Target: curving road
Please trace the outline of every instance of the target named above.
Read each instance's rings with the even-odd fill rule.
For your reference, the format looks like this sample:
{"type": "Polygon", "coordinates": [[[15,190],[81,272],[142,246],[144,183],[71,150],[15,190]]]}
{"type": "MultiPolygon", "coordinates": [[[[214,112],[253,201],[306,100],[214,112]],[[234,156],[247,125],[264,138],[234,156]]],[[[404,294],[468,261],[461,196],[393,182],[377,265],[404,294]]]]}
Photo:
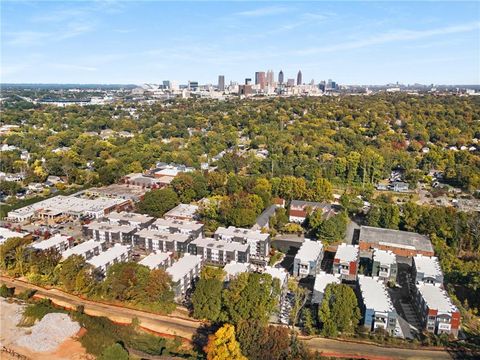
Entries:
{"type": "MultiPolygon", "coordinates": [[[[55,305],[73,309],[80,305],[84,306],[85,313],[94,316],[104,316],[118,323],[130,323],[134,317],[139,318],[141,327],[156,333],[179,336],[190,341],[203,323],[192,319],[170,316],[164,316],[118,306],[100,303],[83,299],[56,289],[45,289],[22,281],[0,276],[0,282],[21,291],[32,289],[37,290],[36,296],[51,299],[55,305]]],[[[360,358],[374,360],[395,360],[399,359],[412,360],[425,360],[429,359],[442,360],[450,360],[454,358],[448,351],[440,351],[396,348],[387,348],[375,345],[335,340],[317,337],[310,338],[300,337],[311,350],[323,352],[326,356],[360,358]]]]}

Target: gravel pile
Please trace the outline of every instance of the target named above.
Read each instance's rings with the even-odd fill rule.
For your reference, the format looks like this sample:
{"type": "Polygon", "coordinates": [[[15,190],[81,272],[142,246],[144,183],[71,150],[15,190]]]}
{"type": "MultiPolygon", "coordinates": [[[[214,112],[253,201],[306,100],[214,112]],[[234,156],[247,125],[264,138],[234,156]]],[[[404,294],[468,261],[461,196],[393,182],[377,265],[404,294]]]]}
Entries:
{"type": "Polygon", "coordinates": [[[38,352],[46,352],[53,351],[64,341],[77,333],[80,329],[79,324],[71,320],[67,314],[57,313],[52,313],[45,315],[43,319],[31,328],[31,334],[20,337],[16,342],[19,345],[38,352]]]}

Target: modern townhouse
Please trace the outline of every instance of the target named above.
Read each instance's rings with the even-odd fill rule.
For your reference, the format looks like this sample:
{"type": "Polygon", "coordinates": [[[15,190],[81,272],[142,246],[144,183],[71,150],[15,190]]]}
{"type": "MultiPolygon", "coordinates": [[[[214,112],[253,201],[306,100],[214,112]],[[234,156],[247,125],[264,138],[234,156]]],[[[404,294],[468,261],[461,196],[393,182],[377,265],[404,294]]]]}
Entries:
{"type": "Polygon", "coordinates": [[[357,245],[349,245],[342,243],[337,247],[337,251],[334,258],[333,265],[333,274],[338,274],[342,280],[355,280],[357,275],[358,270],[359,258],[359,249],[357,245]]]}
{"type": "Polygon", "coordinates": [[[235,227],[231,226],[227,228],[223,227],[219,227],[214,234],[214,238],[217,239],[229,242],[236,242],[249,245],[250,253],[250,261],[264,265],[265,265],[269,255],[270,249],[270,235],[267,233],[262,233],[261,231],[235,227]]]}
{"type": "Polygon", "coordinates": [[[319,272],[323,256],[323,244],[319,241],[313,241],[306,238],[298,251],[294,259],[293,266],[293,276],[301,278],[306,277],[310,275],[315,276],[319,272]]]}
{"type": "Polygon", "coordinates": [[[415,287],[415,296],[416,308],[422,323],[423,328],[427,331],[439,335],[443,333],[452,334],[456,337],[460,326],[460,313],[457,307],[453,304],[446,291],[442,288],[433,284],[423,283],[418,283],[415,287]]]}
{"type": "Polygon", "coordinates": [[[396,282],[397,274],[397,263],[396,256],[391,250],[386,250],[374,249],[373,253],[372,262],[372,276],[380,278],[383,281],[387,282],[389,281],[396,282]]]}
{"type": "Polygon", "coordinates": [[[440,264],[437,257],[431,257],[420,255],[416,255],[418,256],[413,257],[413,263],[412,270],[413,272],[412,277],[415,283],[424,283],[433,284],[439,286],[443,286],[443,279],[444,281],[443,273],[441,269],[440,264]]]}
{"type": "Polygon", "coordinates": [[[320,271],[317,275],[316,273],[311,302],[313,304],[321,304],[327,286],[333,283],[338,284],[342,283],[340,277],[335,275],[326,273],[327,272],[320,271]]]}
{"type": "Polygon", "coordinates": [[[382,329],[386,331],[391,335],[394,335],[397,324],[397,314],[385,285],[379,278],[369,277],[362,275],[358,276],[357,290],[360,307],[362,313],[363,323],[364,326],[371,331],[382,329]]]}

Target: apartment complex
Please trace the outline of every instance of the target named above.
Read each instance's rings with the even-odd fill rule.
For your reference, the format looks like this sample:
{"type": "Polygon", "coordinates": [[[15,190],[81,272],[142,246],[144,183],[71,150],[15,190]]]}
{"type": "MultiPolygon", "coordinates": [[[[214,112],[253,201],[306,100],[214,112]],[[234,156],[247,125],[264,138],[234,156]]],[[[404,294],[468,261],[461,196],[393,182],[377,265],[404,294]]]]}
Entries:
{"type": "Polygon", "coordinates": [[[230,242],[236,242],[249,245],[251,259],[259,259],[264,260],[268,257],[270,250],[270,235],[267,233],[262,233],[261,231],[241,228],[231,226],[227,228],[219,227],[215,233],[213,238],[230,242]]]}
{"type": "Polygon", "coordinates": [[[157,269],[165,269],[172,265],[172,253],[170,252],[166,252],[154,251],[148,255],[138,263],[141,265],[143,265],[148,267],[152,270],[157,269]]]}
{"type": "Polygon", "coordinates": [[[121,262],[126,262],[129,260],[131,252],[131,246],[127,245],[122,245],[117,243],[112,247],[103,252],[98,255],[93,257],[87,261],[100,275],[105,275],[109,267],[114,264],[121,262]]]}
{"type": "Polygon", "coordinates": [[[306,238],[298,251],[294,259],[293,266],[293,275],[300,278],[306,277],[310,275],[315,276],[319,272],[321,263],[323,256],[323,244],[319,241],[313,241],[306,238]]]}
{"type": "Polygon", "coordinates": [[[94,221],[82,227],[83,236],[87,238],[92,238],[97,241],[104,241],[110,244],[117,243],[131,245],[133,240],[133,235],[137,230],[136,226],[130,225],[122,225],[112,224],[108,222],[102,222],[94,221]]]}
{"type": "Polygon", "coordinates": [[[313,290],[311,302],[313,304],[321,304],[324,296],[325,290],[328,285],[333,283],[338,284],[342,283],[340,277],[321,271],[315,276],[315,280],[313,290]]]}
{"type": "Polygon", "coordinates": [[[112,212],[105,216],[104,220],[108,221],[110,224],[117,225],[127,225],[132,226],[138,229],[147,227],[153,223],[155,219],[148,215],[136,213],[128,212],[112,212]]]}
{"type": "Polygon", "coordinates": [[[95,256],[99,255],[101,252],[105,250],[105,241],[97,241],[92,239],[81,243],[62,252],[62,259],[66,259],[70,256],[75,255],[79,255],[88,260],[95,256]]]}
{"type": "Polygon", "coordinates": [[[133,236],[135,245],[144,250],[149,251],[175,252],[184,253],[188,252],[188,245],[192,239],[189,235],[177,232],[178,233],[173,233],[166,231],[164,228],[158,229],[152,227],[138,230],[133,236]]]}
{"type": "Polygon", "coordinates": [[[173,233],[178,233],[188,235],[192,240],[202,235],[204,225],[198,222],[185,220],[158,218],[150,227],[151,229],[164,230],[162,231],[173,233]]]}
{"type": "Polygon", "coordinates": [[[171,266],[166,269],[167,273],[171,276],[173,283],[173,288],[176,300],[180,300],[185,297],[187,292],[193,285],[196,280],[199,276],[202,265],[202,260],[201,256],[186,254],[171,266]]]}
{"type": "Polygon", "coordinates": [[[437,257],[431,257],[420,255],[418,255],[413,258],[413,278],[416,283],[421,283],[433,284],[439,286],[443,286],[443,274],[437,257]]]}
{"type": "Polygon", "coordinates": [[[38,242],[32,243],[31,248],[44,251],[51,250],[56,250],[61,253],[67,250],[73,243],[73,239],[71,236],[65,235],[56,234],[48,239],[38,242]]]}
{"type": "Polygon", "coordinates": [[[250,258],[250,245],[237,242],[234,242],[211,238],[203,238],[199,237],[191,242],[189,245],[189,253],[196,255],[200,255],[206,263],[218,265],[224,265],[232,261],[243,263],[249,262],[250,258]]]}

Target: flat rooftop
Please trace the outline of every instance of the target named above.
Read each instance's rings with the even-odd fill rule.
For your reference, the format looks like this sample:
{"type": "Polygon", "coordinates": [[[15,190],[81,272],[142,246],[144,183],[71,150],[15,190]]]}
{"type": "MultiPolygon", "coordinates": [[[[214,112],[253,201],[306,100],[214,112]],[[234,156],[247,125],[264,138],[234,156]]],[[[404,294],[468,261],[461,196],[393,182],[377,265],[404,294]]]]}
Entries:
{"type": "Polygon", "coordinates": [[[249,248],[249,244],[242,244],[238,242],[230,242],[222,240],[217,240],[213,238],[197,238],[190,243],[201,247],[220,250],[230,251],[247,252],[249,248]]]}
{"type": "Polygon", "coordinates": [[[45,250],[54,247],[63,243],[68,242],[71,237],[66,235],[56,234],[54,236],[46,240],[40,241],[42,242],[33,243],[31,246],[36,249],[41,250],[45,250]]]}
{"type": "Polygon", "coordinates": [[[335,283],[340,284],[342,280],[338,277],[332,274],[327,273],[323,271],[320,272],[320,273],[315,276],[314,289],[316,291],[320,291],[318,292],[324,293],[325,290],[328,284],[335,283]]]}
{"type": "Polygon", "coordinates": [[[0,244],[4,243],[7,240],[11,238],[18,237],[22,238],[28,235],[28,233],[26,232],[21,232],[13,231],[7,228],[1,227],[0,228],[0,244]]]}
{"type": "Polygon", "coordinates": [[[429,309],[436,309],[440,313],[449,313],[453,312],[458,311],[457,307],[453,304],[446,291],[440,287],[432,284],[416,284],[417,288],[429,309]]]}
{"type": "Polygon", "coordinates": [[[288,275],[287,271],[285,269],[268,266],[266,266],[264,270],[264,273],[271,275],[273,279],[279,279],[281,287],[287,281],[288,275]]]}
{"type": "Polygon", "coordinates": [[[437,276],[443,276],[443,275],[439,261],[437,257],[430,257],[421,255],[417,255],[413,258],[414,262],[414,266],[416,269],[416,271],[422,273],[426,276],[436,277],[437,276]]]}
{"type": "Polygon", "coordinates": [[[185,234],[177,233],[171,233],[161,229],[160,230],[152,229],[142,229],[137,231],[135,235],[143,238],[162,241],[171,242],[175,241],[183,243],[190,239],[189,235],[185,234]]]}
{"type": "Polygon", "coordinates": [[[152,226],[163,227],[173,228],[186,230],[193,231],[197,231],[201,229],[204,225],[201,223],[193,221],[173,219],[169,219],[159,218],[152,225],[152,226]]]}
{"type": "Polygon", "coordinates": [[[396,256],[393,252],[389,250],[387,251],[379,249],[374,249],[373,254],[373,261],[377,261],[378,262],[382,265],[391,265],[395,263],[396,263],[396,256]]]}
{"type": "Polygon", "coordinates": [[[241,273],[250,271],[250,265],[245,263],[240,263],[233,261],[224,266],[224,271],[230,276],[235,276],[241,273]]]}
{"type": "Polygon", "coordinates": [[[304,262],[311,261],[315,261],[321,253],[323,249],[323,244],[319,241],[314,241],[307,239],[305,239],[305,240],[298,251],[295,257],[296,259],[300,259],[300,261],[304,262]]]}
{"type": "Polygon", "coordinates": [[[94,194],[99,196],[114,197],[120,197],[118,198],[137,200],[149,190],[144,187],[130,184],[124,184],[120,183],[118,184],[113,184],[103,187],[86,189],[85,193],[94,194]]]}
{"type": "Polygon", "coordinates": [[[197,212],[199,208],[197,205],[189,204],[180,204],[175,207],[166,213],[165,212],[164,217],[172,217],[189,218],[193,218],[197,212]]]}
{"type": "Polygon", "coordinates": [[[123,212],[112,212],[106,215],[105,218],[109,220],[129,222],[136,223],[144,224],[150,222],[154,220],[154,218],[148,215],[130,212],[126,212],[122,211],[123,212]]]}
{"type": "Polygon", "coordinates": [[[392,304],[390,296],[384,284],[376,279],[372,277],[362,276],[364,275],[358,275],[358,280],[364,303],[367,309],[372,309],[377,312],[390,312],[394,310],[393,304],[392,304]]]}
{"type": "Polygon", "coordinates": [[[335,259],[339,259],[341,263],[342,262],[349,262],[356,261],[359,257],[359,249],[357,245],[347,245],[346,243],[342,243],[337,247],[337,251],[335,255],[335,259]]]}
{"type": "Polygon", "coordinates": [[[116,233],[128,233],[132,232],[136,230],[136,227],[131,225],[121,225],[104,222],[102,222],[94,221],[90,223],[86,225],[85,225],[88,229],[96,231],[96,230],[100,231],[116,233]]]}
{"type": "Polygon", "coordinates": [[[117,244],[103,252],[87,261],[90,264],[96,268],[104,266],[108,263],[112,263],[115,259],[120,258],[123,254],[128,254],[130,250],[130,246],[126,245],[117,244]]]}
{"type": "Polygon", "coordinates": [[[102,246],[102,244],[106,241],[97,241],[92,239],[87,241],[86,241],[66,250],[62,253],[62,257],[65,259],[72,255],[82,255],[97,248],[102,246]]]}
{"type": "Polygon", "coordinates": [[[156,268],[161,264],[170,258],[172,254],[171,252],[162,252],[156,251],[158,252],[152,252],[139,262],[140,265],[143,265],[148,267],[152,270],[156,268]]]}
{"type": "Polygon", "coordinates": [[[201,264],[202,260],[201,256],[195,255],[191,255],[187,254],[181,258],[175,263],[166,270],[169,275],[171,275],[173,282],[177,282],[190,272],[193,269],[200,264],[201,264]]]}
{"type": "Polygon", "coordinates": [[[364,242],[395,247],[428,252],[434,252],[433,247],[428,237],[417,233],[404,231],[380,228],[365,226],[361,226],[360,231],[359,241],[364,242]]]}
{"type": "Polygon", "coordinates": [[[215,231],[215,235],[230,237],[236,237],[255,240],[260,241],[266,241],[269,237],[269,233],[262,233],[261,231],[242,228],[238,228],[233,226],[229,226],[228,228],[220,227],[215,231]]]}

